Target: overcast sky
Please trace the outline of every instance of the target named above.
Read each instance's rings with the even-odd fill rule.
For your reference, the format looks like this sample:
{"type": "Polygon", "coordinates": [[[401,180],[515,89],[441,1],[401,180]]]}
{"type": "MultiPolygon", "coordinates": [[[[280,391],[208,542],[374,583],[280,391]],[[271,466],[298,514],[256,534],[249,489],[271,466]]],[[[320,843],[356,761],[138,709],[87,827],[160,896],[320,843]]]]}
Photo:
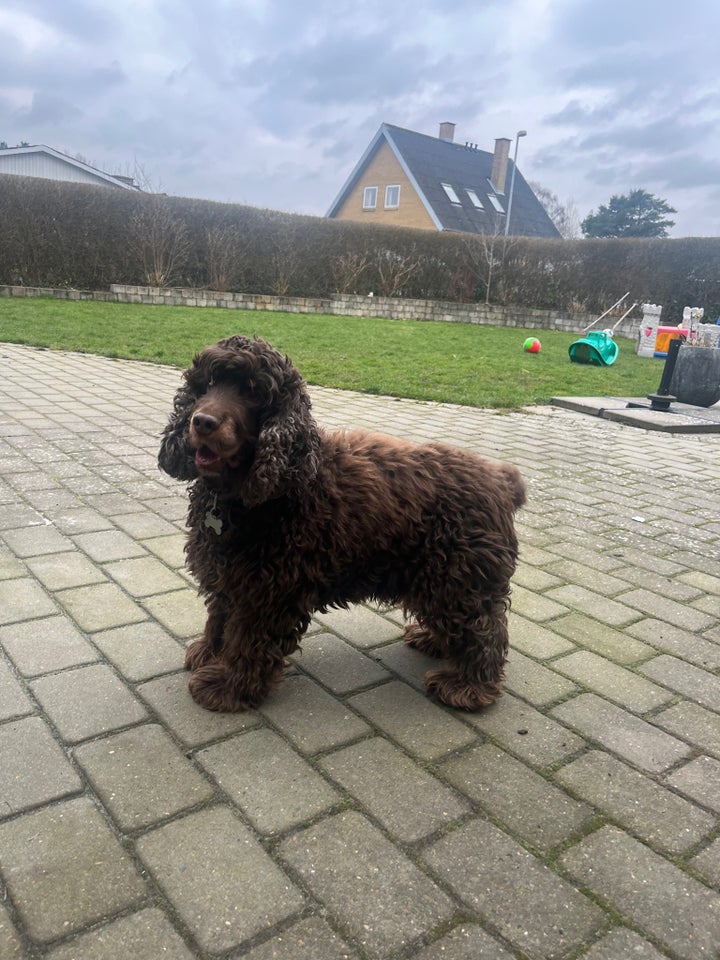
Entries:
{"type": "Polygon", "coordinates": [[[667,200],[678,211],[673,236],[720,234],[720,0],[267,0],[0,0],[0,141],[47,144],[110,172],[142,171],[154,189],[169,193],[324,215],[382,121],[436,136],[440,121],[456,122],[456,139],[492,151],[495,138],[528,130],[519,144],[518,167],[527,179],[540,182],[564,201],[573,200],[581,218],[614,195],[639,187],[667,200]]]}

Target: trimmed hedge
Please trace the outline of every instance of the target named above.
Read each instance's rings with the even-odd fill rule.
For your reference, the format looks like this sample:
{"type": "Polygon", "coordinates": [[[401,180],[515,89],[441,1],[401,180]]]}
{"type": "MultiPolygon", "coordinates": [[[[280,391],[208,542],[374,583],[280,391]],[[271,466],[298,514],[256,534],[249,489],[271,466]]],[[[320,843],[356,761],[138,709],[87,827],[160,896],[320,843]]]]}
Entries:
{"type": "Polygon", "coordinates": [[[477,237],[331,220],[239,205],[0,174],[0,283],[102,290],[115,283],[194,287],[289,296],[324,297],[340,291],[436,300],[485,300],[489,291],[489,302],[599,314],[627,290],[633,300],[663,304],[665,316],[677,315],[685,305],[704,306],[707,320],[720,314],[720,238],[690,238],[674,240],[542,240],[525,238],[477,237]]]}

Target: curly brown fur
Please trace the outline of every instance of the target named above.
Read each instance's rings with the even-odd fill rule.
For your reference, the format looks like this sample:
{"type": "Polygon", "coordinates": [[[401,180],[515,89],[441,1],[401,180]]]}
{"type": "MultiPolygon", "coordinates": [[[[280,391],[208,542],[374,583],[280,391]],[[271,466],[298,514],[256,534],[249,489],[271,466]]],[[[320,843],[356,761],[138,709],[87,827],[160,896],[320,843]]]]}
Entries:
{"type": "Polygon", "coordinates": [[[189,481],[187,562],[207,603],[208,617],[204,635],[188,647],[186,659],[193,699],[210,710],[235,711],[256,707],[281,680],[286,657],[298,648],[313,612],[370,599],[402,606],[416,620],[405,629],[408,644],[447,663],[425,674],[426,690],[450,706],[474,711],[499,697],[508,645],[507,624],[510,584],[518,553],[512,515],[525,502],[525,488],[518,470],[439,443],[420,445],[363,430],[324,432],[313,421],[306,386],[292,363],[263,340],[234,336],[204,350],[187,370],[161,443],[159,466],[173,477],[189,481]]]}

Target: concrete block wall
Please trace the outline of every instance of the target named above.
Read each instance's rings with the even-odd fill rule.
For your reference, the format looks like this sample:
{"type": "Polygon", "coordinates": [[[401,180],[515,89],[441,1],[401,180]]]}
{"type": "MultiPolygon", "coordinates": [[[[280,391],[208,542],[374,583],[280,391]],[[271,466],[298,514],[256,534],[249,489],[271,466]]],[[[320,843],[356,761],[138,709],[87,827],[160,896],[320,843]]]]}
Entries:
{"type": "MultiPolygon", "coordinates": [[[[0,286],[0,296],[12,297],[25,296],[51,297],[69,300],[91,300],[181,306],[208,307],[294,313],[316,313],[350,317],[381,317],[397,320],[412,320],[515,327],[537,330],[558,330],[573,333],[580,333],[594,318],[586,314],[561,312],[531,308],[485,304],[337,294],[327,298],[307,298],[213,291],[191,288],[168,288],[139,285],[112,284],[109,291],[86,291],[58,288],[38,288],[8,285],[0,286]]],[[[637,337],[641,317],[624,320],[616,330],[617,336],[637,337]]],[[[598,329],[612,326],[613,318],[608,318],[598,329]]]]}

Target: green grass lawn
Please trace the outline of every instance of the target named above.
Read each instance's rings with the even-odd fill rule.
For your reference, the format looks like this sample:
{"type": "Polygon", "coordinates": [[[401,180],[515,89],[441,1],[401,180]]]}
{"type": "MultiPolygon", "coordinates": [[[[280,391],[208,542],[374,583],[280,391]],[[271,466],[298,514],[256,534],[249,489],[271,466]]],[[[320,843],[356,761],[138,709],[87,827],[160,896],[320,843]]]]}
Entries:
{"type": "Polygon", "coordinates": [[[633,341],[618,337],[619,357],[610,368],[570,363],[567,349],[578,335],[552,331],[432,322],[397,321],[207,308],[156,306],[31,298],[0,298],[0,341],[93,353],[110,357],[138,359],[184,367],[203,346],[230,334],[261,335],[290,356],[308,382],[318,385],[395,396],[489,407],[512,408],[549,401],[552,396],[643,396],[657,389],[662,371],[661,361],[636,357],[633,341]],[[522,342],[531,335],[541,340],[543,350],[537,355],[525,354],[522,342]]]}

